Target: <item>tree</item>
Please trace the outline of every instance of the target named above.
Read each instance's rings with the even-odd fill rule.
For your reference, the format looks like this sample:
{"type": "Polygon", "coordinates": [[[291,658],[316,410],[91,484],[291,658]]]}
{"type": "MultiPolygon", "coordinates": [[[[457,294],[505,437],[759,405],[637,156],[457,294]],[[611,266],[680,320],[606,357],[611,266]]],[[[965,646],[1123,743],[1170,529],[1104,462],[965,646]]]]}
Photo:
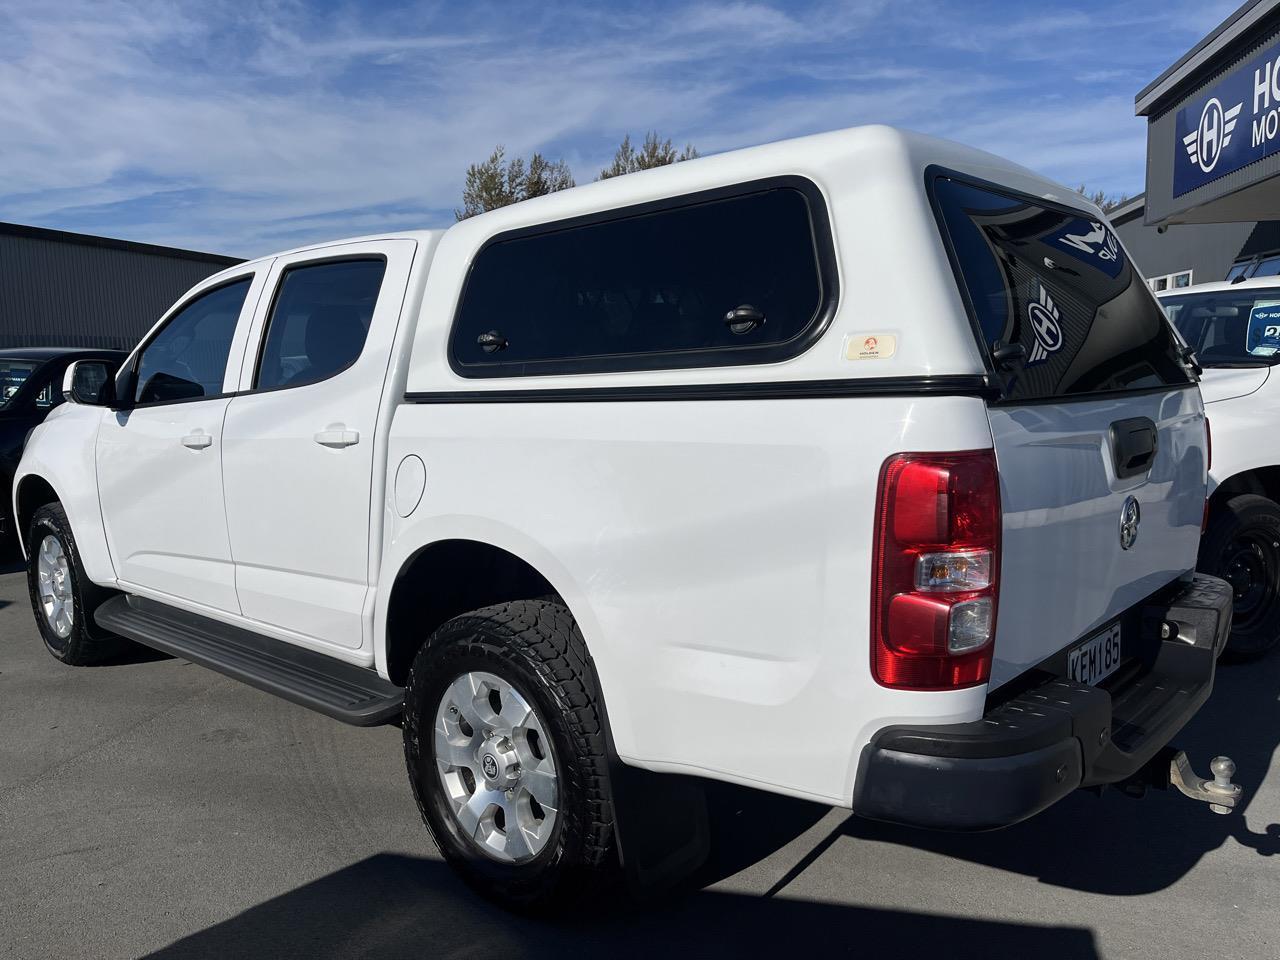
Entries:
{"type": "Polygon", "coordinates": [[[488,159],[478,164],[471,164],[467,169],[463,194],[463,206],[461,210],[455,209],[455,218],[460,221],[469,217],[534,197],[573,187],[575,183],[568,165],[563,161],[549,161],[541,153],[535,152],[526,164],[523,158],[517,157],[506,162],[504,146],[498,145],[488,159]]]}
{"type": "Polygon", "coordinates": [[[1108,213],[1127,202],[1131,197],[1125,193],[1117,195],[1108,195],[1102,190],[1090,192],[1086,186],[1082,184],[1077,188],[1077,192],[1102,209],[1104,213],[1108,213]]]}
{"type": "Polygon", "coordinates": [[[677,151],[673,146],[671,139],[660,141],[656,132],[650,131],[645,137],[642,145],[638,151],[632,144],[629,134],[625,136],[615,155],[612,163],[609,167],[602,169],[597,179],[602,180],[686,160],[697,158],[700,153],[691,145],[686,145],[682,151],[677,151]]]}

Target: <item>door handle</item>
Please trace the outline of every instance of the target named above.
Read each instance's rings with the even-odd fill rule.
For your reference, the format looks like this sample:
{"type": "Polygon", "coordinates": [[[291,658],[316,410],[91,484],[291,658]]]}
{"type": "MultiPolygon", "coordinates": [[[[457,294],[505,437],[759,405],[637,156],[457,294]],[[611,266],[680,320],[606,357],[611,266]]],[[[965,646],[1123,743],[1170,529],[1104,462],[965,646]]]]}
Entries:
{"type": "Polygon", "coordinates": [[[339,449],[355,445],[359,442],[359,431],[345,429],[341,424],[337,424],[315,434],[314,438],[315,442],[323,446],[335,449],[339,449]]]}
{"type": "Polygon", "coordinates": [[[196,432],[191,434],[184,436],[181,441],[184,446],[190,449],[197,450],[203,449],[212,445],[213,441],[213,437],[203,432],[196,432]]]}

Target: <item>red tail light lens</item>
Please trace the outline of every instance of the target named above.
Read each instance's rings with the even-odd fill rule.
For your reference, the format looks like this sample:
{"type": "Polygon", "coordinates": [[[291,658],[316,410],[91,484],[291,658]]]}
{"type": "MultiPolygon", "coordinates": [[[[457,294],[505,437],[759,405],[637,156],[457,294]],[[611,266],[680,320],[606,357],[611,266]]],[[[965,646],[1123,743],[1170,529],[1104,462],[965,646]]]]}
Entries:
{"type": "Polygon", "coordinates": [[[886,687],[917,690],[951,689],[984,683],[989,678],[997,607],[1001,518],[998,474],[993,450],[940,454],[898,454],[885,462],[879,480],[873,564],[872,626],[872,666],[875,679],[886,687]]]}

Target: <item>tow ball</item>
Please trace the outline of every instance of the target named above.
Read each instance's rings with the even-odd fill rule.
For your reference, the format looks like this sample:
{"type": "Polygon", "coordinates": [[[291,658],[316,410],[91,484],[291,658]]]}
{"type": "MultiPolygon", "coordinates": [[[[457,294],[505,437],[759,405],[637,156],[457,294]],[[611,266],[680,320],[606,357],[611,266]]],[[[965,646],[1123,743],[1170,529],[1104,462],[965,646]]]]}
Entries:
{"type": "Polygon", "coordinates": [[[1202,779],[1192,768],[1189,759],[1184,751],[1178,750],[1169,761],[1168,782],[1183,794],[1192,799],[1208,803],[1211,811],[1217,814],[1228,814],[1240,803],[1243,791],[1240,785],[1231,782],[1236,770],[1236,765],[1229,757],[1217,756],[1209,763],[1213,779],[1202,779]]]}

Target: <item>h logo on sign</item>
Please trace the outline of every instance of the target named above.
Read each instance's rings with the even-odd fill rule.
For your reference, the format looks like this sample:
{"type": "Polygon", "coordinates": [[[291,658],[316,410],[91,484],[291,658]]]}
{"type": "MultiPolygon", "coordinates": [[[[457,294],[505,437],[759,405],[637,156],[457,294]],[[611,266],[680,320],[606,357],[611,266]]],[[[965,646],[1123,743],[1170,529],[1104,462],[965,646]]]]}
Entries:
{"type": "Polygon", "coordinates": [[[1198,127],[1183,139],[1190,161],[1207,174],[1214,169],[1222,153],[1230,143],[1243,102],[1225,111],[1217,97],[1208,99],[1203,109],[1198,127]]]}

